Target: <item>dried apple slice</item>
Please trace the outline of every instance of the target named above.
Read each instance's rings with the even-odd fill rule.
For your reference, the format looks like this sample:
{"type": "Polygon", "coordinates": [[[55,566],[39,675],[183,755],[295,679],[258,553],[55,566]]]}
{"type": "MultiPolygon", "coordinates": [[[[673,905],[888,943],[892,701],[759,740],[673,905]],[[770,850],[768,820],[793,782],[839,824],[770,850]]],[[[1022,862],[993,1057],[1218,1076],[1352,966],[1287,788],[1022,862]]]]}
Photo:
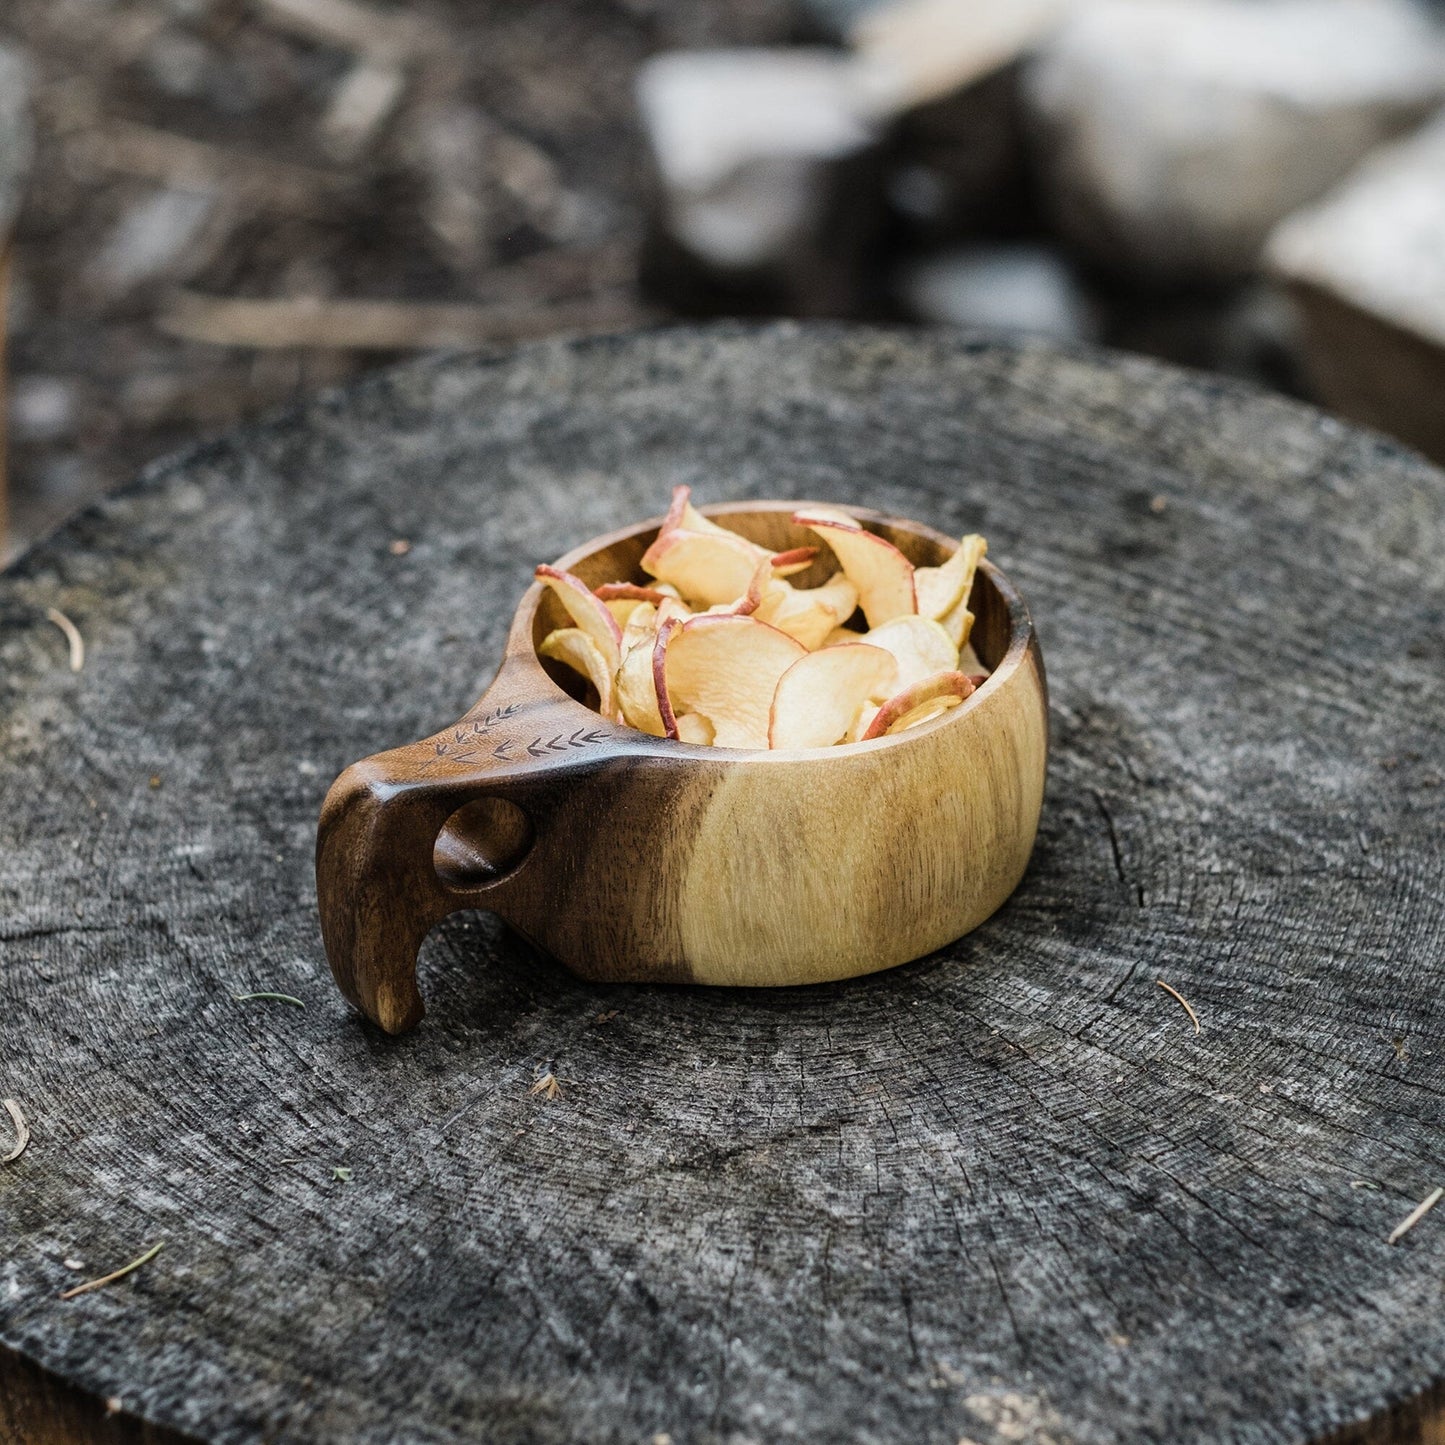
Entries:
{"type": "Polygon", "coordinates": [[[796,589],[784,580],[773,578],[767,584],[756,612],[757,617],[793,637],[811,651],[821,647],[832,631],[857,608],[857,588],[840,572],[818,588],[796,589]]]}
{"type": "Polygon", "coordinates": [[[828,543],[847,577],[857,588],[859,602],[871,628],[899,617],[917,612],[913,564],[894,546],[883,538],[864,530],[850,518],[847,526],[815,509],[795,513],[793,520],[814,530],[828,543]]]}
{"type": "Polygon", "coordinates": [[[608,610],[623,629],[623,638],[622,649],[625,654],[627,631],[634,615],[641,611],[644,617],[655,616],[656,608],[652,603],[630,599],[620,599],[603,602],[608,610]]]}
{"type": "Polygon", "coordinates": [[[654,626],[654,630],[661,627],[669,620],[685,621],[695,614],[680,600],[669,597],[658,607],[654,626]]]}
{"type": "MultiPolygon", "coordinates": [[[[674,487],[673,501],[661,531],[680,530],[708,535],[728,537],[745,542],[759,559],[770,556],[767,550],[731,529],[714,522],[691,505],[689,486],[674,487]]],[[[771,555],[772,567],[781,575],[806,569],[817,555],[819,548],[803,546],[771,555]]]]}
{"type": "Polygon", "coordinates": [[[712,745],[715,740],[715,731],[709,720],[699,713],[685,713],[676,719],[678,741],[699,745],[712,745]]]}
{"type": "Polygon", "coordinates": [[[654,651],[654,671],[661,715],[669,737],[679,737],[677,717],[686,712],[701,713],[713,725],[716,746],[736,748],[767,748],[770,708],[779,678],[798,659],[808,655],[803,646],[784,633],[750,616],[702,615],[681,623],[664,623],[654,651]]]}
{"type": "Polygon", "coordinates": [[[958,695],[946,694],[939,697],[925,701],[902,715],[887,727],[885,735],[895,735],[930,721],[957,706],[963,701],[958,695]]]}
{"type": "Polygon", "coordinates": [[[878,711],[862,734],[861,740],[870,740],[913,727],[962,702],[974,692],[974,685],[963,672],[950,671],[938,673],[917,682],[890,698],[878,711]]]}
{"type": "Polygon", "coordinates": [[[603,602],[597,598],[581,579],[572,574],[547,565],[540,565],[535,570],[536,579],[552,589],[578,628],[587,634],[601,651],[611,673],[615,673],[621,662],[620,649],[623,628],[603,602]]]}
{"type": "Polygon", "coordinates": [[[562,662],[588,679],[598,694],[598,711],[610,720],[617,718],[618,704],[613,672],[605,656],[589,634],[579,628],[562,628],[550,632],[537,649],[540,656],[562,662]]]}
{"type": "MultiPolygon", "coordinates": [[[[898,674],[894,691],[901,691],[930,675],[959,670],[959,654],[945,630],[938,622],[919,616],[909,616],[895,619],[864,634],[862,641],[889,651],[898,662],[898,674]]],[[[875,700],[882,701],[886,694],[875,694],[875,700]]]]}
{"type": "Polygon", "coordinates": [[[658,608],[650,603],[637,603],[624,624],[621,646],[621,653],[624,660],[630,651],[639,645],[645,643],[650,647],[652,639],[656,632],[658,608]]]}
{"type": "Polygon", "coordinates": [[[846,626],[837,626],[826,636],[821,646],[828,647],[853,643],[862,640],[864,635],[846,626]]]}
{"type": "Polygon", "coordinates": [[[685,484],[678,484],[674,486],[668,512],[659,533],[674,530],[685,530],[699,533],[735,535],[704,516],[691,503],[691,487],[685,484]]]}
{"type": "Polygon", "coordinates": [[[843,739],[861,704],[874,695],[883,696],[891,690],[898,671],[896,661],[888,651],[860,642],[806,654],[783,673],[777,684],[771,705],[768,735],[768,746],[777,749],[830,747],[843,739]]]}
{"type": "Polygon", "coordinates": [[[627,725],[654,736],[666,736],[666,729],[659,706],[652,666],[653,637],[650,632],[646,639],[633,647],[626,653],[616,676],[616,696],[622,719],[627,725]]]}
{"type": "Polygon", "coordinates": [[[815,546],[802,546],[774,554],[771,558],[771,570],[776,577],[784,578],[805,570],[812,564],[821,549],[815,546]]]}
{"type": "Polygon", "coordinates": [[[757,611],[763,598],[764,590],[773,582],[769,558],[763,557],[759,561],[744,593],[730,603],[714,605],[706,609],[704,615],[751,615],[757,611]]]}
{"type": "Polygon", "coordinates": [[[660,619],[654,640],[650,660],[653,679],[653,690],[663,728],[663,735],[679,741],[679,731],[667,685],[666,674],[667,653],[673,637],[683,624],[681,618],[660,619]]]}
{"type": "Polygon", "coordinates": [[[852,743],[861,741],[871,723],[880,710],[880,705],[870,700],[860,706],[843,738],[843,743],[852,743]]]}
{"type": "Polygon", "coordinates": [[[625,629],[633,611],[640,602],[647,602],[655,605],[661,602],[666,594],[657,589],[630,583],[605,583],[593,589],[594,595],[605,604],[614,617],[625,629]]]}
{"type": "Polygon", "coordinates": [[[761,558],[767,557],[743,538],[727,532],[704,533],[675,529],[660,534],[641,559],[642,568],[651,575],[674,585],[689,604],[699,607],[731,603],[745,594],[761,558]]]}
{"type": "Polygon", "coordinates": [[[967,606],[967,597],[965,593],[955,605],[953,609],[940,620],[940,624],[953,642],[961,649],[967,644],[975,620],[974,615],[967,606]]]}
{"type": "Polygon", "coordinates": [[[958,598],[949,611],[940,618],[942,624],[960,649],[967,643],[974,621],[974,615],[968,607],[978,563],[987,552],[987,543],[982,537],[974,535],[963,539],[955,556],[964,555],[967,566],[958,598]]]}
{"type": "Polygon", "coordinates": [[[600,585],[593,590],[596,597],[605,602],[620,600],[646,601],[657,605],[668,595],[658,589],[625,582],[615,582],[600,585]]]}
{"type": "Polygon", "coordinates": [[[850,514],[840,508],[823,505],[816,505],[798,509],[793,515],[792,520],[798,524],[812,527],[815,522],[831,526],[835,526],[855,531],[863,531],[862,524],[850,514]]]}
{"type": "Polygon", "coordinates": [[[939,567],[917,568],[914,574],[918,611],[924,617],[941,620],[953,611],[960,601],[966,603],[978,563],[986,553],[987,545],[982,535],[970,534],[963,537],[951,557],[939,567]]]}
{"type": "Polygon", "coordinates": [[[659,530],[659,534],[682,527],[684,514],[692,509],[690,501],[691,489],[689,485],[678,483],[673,487],[667,512],[659,530]]]}

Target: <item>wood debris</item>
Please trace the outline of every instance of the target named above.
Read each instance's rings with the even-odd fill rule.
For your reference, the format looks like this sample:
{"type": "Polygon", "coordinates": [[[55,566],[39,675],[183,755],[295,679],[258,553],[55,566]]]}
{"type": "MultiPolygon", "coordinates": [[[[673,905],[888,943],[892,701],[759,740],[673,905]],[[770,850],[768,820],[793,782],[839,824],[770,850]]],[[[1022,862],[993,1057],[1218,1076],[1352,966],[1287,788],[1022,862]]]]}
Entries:
{"type": "MultiPolygon", "coordinates": [[[[650,44],[640,31],[596,59],[597,106],[554,105],[555,28],[459,5],[416,8],[385,0],[264,0],[220,6],[133,0],[123,6],[84,6],[60,26],[50,0],[17,0],[6,12],[6,40],[31,54],[41,147],[24,207],[37,218],[9,250],[17,302],[7,310],[17,384],[9,438],[10,504],[0,556],[32,540],[185,435],[227,429],[268,408],[353,378],[381,353],[517,341],[550,332],[613,329],[659,318],[637,295],[637,242],[646,187],[626,129],[632,72],[650,44]],[[211,298],[262,299],[263,311],[212,309],[211,298]],[[495,86],[499,26],[504,33],[508,87],[495,86]]],[[[580,20],[579,45],[610,30],[602,14],[580,20]]],[[[11,94],[0,85],[0,129],[11,94]]]]}
{"type": "Polygon", "coordinates": [[[353,0],[260,0],[260,9],[273,24],[311,40],[385,60],[413,60],[435,43],[435,35],[421,19],[398,10],[383,11],[353,0]]]}
{"type": "Polygon", "coordinates": [[[1194,1009],[1180,993],[1170,985],[1162,980],[1156,980],[1156,985],[1171,995],[1182,1005],[1193,1025],[1195,1036],[1201,1033],[1201,1027],[1199,1019],[1194,1009]]]}
{"type": "Polygon", "coordinates": [[[240,195],[249,204],[289,212],[324,213],[344,179],[331,172],[183,136],[158,128],[122,121],[114,121],[79,133],[69,144],[67,158],[78,167],[145,180],[172,187],[200,187],[225,191],[233,199],[240,195]]]}
{"type": "Polygon", "coordinates": [[[30,1141],[31,1135],[28,1125],[17,1101],[7,1098],[2,1104],[14,1124],[16,1136],[16,1143],[9,1153],[0,1158],[0,1165],[10,1164],[21,1156],[30,1141]]]}
{"type": "Polygon", "coordinates": [[[256,1000],[270,1000],[286,1003],[301,1008],[306,1006],[303,1000],[292,995],[278,992],[263,991],[232,995],[233,1001],[240,1002],[256,1000]]]}
{"type": "Polygon", "coordinates": [[[1437,1187],[1410,1212],[1391,1232],[1387,1239],[1387,1244],[1394,1245],[1417,1225],[1435,1206],[1445,1195],[1445,1187],[1437,1187]]]}
{"type": "Polygon", "coordinates": [[[221,298],[184,290],[174,294],[168,308],[157,319],[158,327],[172,336],[222,346],[260,348],[307,348],[384,351],[468,347],[491,342],[515,340],[552,331],[606,329],[638,316],[636,304],[619,298],[597,297],[555,307],[544,314],[530,306],[324,298],[316,295],[281,299],[221,298]]]}
{"type": "Polygon", "coordinates": [[[121,1268],[106,1275],[86,1282],[61,1293],[59,1297],[63,1300],[68,1300],[89,1292],[100,1289],[125,1277],[137,1270],[156,1257],[163,1247],[164,1240],[156,1244],[142,1255],[121,1268]]]}
{"type": "Polygon", "coordinates": [[[82,635],[74,623],[65,613],[54,607],[47,607],[46,612],[47,618],[62,631],[67,640],[69,651],[69,667],[72,672],[77,673],[82,670],[85,660],[85,645],[82,635]]]}
{"type": "Polygon", "coordinates": [[[353,68],[337,87],[320,127],[326,147],[337,159],[349,161],[362,154],[400,104],[406,88],[406,75],[399,67],[363,60],[353,68]]]}
{"type": "Polygon", "coordinates": [[[549,1101],[554,1101],[562,1097],[562,1087],[553,1073],[549,1071],[536,1080],[529,1090],[529,1094],[533,1096],[539,1096],[549,1101]]]}

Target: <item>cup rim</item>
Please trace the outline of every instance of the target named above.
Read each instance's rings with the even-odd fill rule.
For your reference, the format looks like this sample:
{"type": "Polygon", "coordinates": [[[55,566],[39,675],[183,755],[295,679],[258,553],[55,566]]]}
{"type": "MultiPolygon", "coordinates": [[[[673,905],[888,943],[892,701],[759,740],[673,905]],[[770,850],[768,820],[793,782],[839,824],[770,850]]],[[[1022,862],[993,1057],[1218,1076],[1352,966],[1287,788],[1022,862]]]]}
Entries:
{"type": "MultiPolygon", "coordinates": [[[[745,761],[757,762],[856,756],[860,753],[915,742],[957,722],[983,699],[999,691],[1022,665],[1035,635],[1032,619],[1021,592],[994,563],[985,557],[980,564],[1006,605],[1009,622],[1009,642],[1004,654],[983,684],[958,706],[903,732],[859,742],[804,749],[736,749],[657,738],[623,722],[601,719],[620,733],[651,743],[666,743],[668,756],[708,759],[717,762],[745,761]]],[[[876,509],[836,501],[767,499],[724,502],[698,507],[702,515],[721,522],[730,516],[768,512],[789,514],[812,506],[825,506],[846,512],[861,522],[903,530],[947,548],[956,548],[958,540],[924,523],[876,509]]],[[[530,666],[539,683],[592,719],[603,716],[566,692],[545,672],[533,643],[536,614],[546,588],[534,580],[519,602],[508,635],[507,652],[530,666]]],[[[569,550],[551,566],[570,572],[577,563],[610,546],[657,532],[666,518],[657,516],[587,540],[569,550]]]]}

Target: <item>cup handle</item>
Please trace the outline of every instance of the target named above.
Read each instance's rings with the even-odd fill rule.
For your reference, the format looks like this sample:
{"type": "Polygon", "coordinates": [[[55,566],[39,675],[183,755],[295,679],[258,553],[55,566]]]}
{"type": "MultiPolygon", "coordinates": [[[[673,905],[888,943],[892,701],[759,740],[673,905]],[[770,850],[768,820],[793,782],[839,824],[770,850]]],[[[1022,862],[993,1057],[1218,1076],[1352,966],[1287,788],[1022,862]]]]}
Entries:
{"type": "Polygon", "coordinates": [[[545,810],[548,790],[569,785],[589,755],[616,751],[621,732],[596,713],[568,700],[529,697],[536,687],[511,685],[505,668],[480,702],[458,723],[428,739],[369,757],[346,768],[329,789],[319,820],[316,858],[318,903],[326,955],[340,990],[355,1007],[390,1034],[414,1028],[426,1011],[416,982],[417,955],[429,930],[447,914],[466,907],[503,908],[509,882],[528,855],[494,881],[451,884],[436,871],[435,848],[447,820],[466,804],[488,797],[523,800],[530,821],[545,810]]]}

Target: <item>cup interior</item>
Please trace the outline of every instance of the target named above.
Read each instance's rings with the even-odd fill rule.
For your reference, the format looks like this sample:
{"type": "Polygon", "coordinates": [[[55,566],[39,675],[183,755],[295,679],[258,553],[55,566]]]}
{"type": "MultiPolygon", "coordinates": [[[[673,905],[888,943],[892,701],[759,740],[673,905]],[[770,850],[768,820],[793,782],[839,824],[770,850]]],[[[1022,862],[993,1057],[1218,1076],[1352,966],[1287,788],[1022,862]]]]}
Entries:
{"type": "MultiPolygon", "coordinates": [[[[818,544],[821,552],[809,569],[788,578],[795,587],[806,588],[824,584],[836,569],[834,557],[816,533],[791,521],[791,514],[806,503],[793,502],[724,504],[699,509],[711,519],[774,552],[818,544]]],[[[1020,596],[987,561],[976,573],[968,604],[976,617],[970,640],[983,665],[996,672],[1028,623],[1020,596]]],[[[641,567],[641,558],[659,531],[660,519],[653,520],[583,545],[557,562],[592,588],[607,582],[633,582],[645,585],[651,580],[641,567]]],[[[957,540],[918,523],[852,507],[846,509],[866,528],[893,543],[917,567],[940,566],[957,547],[957,540]]],[[[553,629],[570,625],[570,620],[551,590],[538,587],[531,629],[534,650],[553,629]]],[[[538,662],[551,680],[570,696],[590,706],[597,700],[588,683],[566,665],[538,657],[538,662]]],[[[861,614],[851,620],[861,625],[861,614]]]]}

